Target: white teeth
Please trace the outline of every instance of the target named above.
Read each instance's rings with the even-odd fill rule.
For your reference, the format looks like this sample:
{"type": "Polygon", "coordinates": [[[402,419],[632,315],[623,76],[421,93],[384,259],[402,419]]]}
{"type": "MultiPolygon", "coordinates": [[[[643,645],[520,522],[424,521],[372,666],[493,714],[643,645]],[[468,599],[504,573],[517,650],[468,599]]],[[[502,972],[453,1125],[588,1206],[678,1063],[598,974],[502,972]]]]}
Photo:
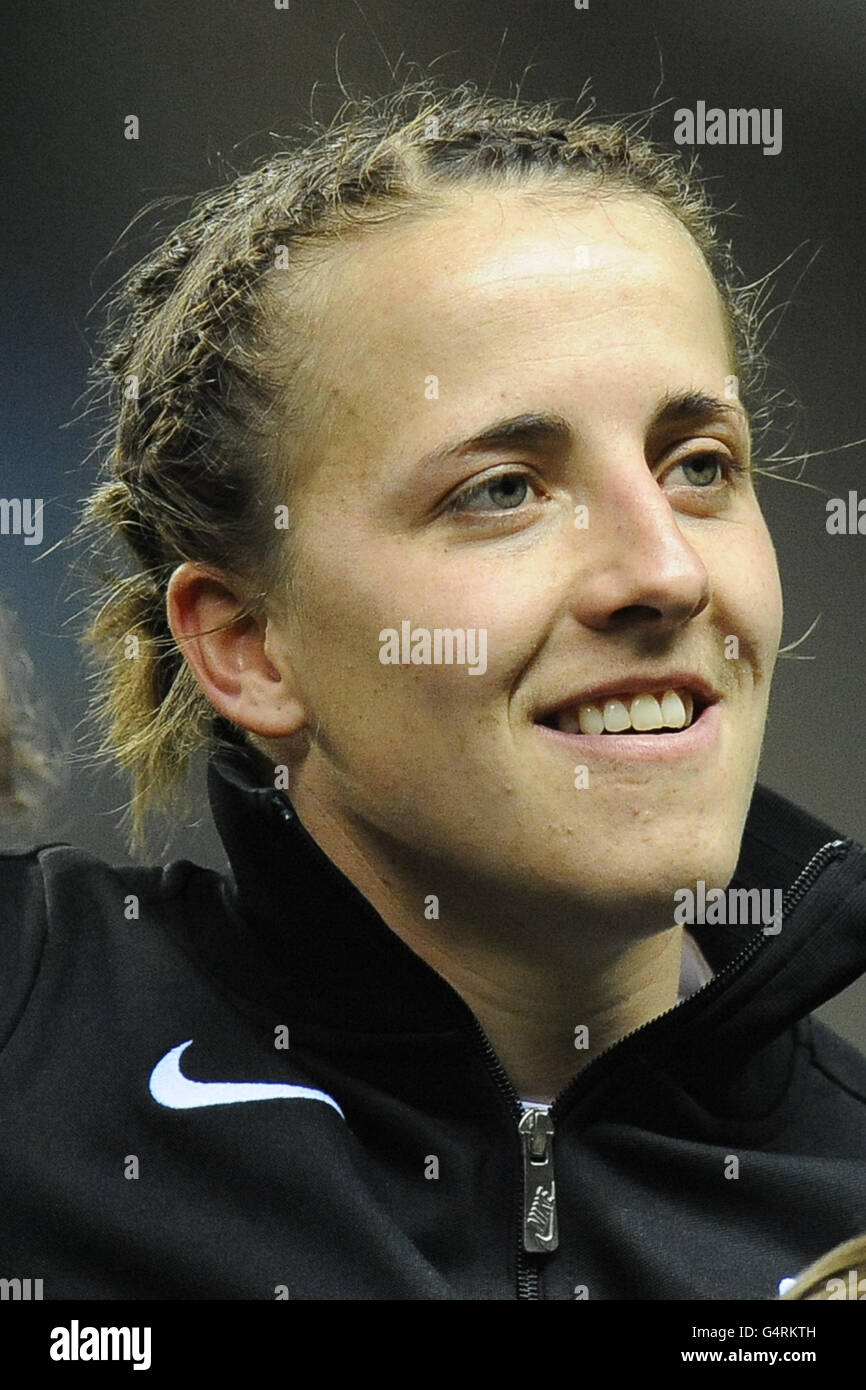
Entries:
{"type": "Polygon", "coordinates": [[[577,712],[572,709],[563,711],[558,720],[558,726],[560,730],[568,733],[599,734],[603,733],[605,729],[604,717],[600,708],[592,704],[579,706],[577,712]]]}
{"type": "Polygon", "coordinates": [[[579,732],[587,734],[599,734],[603,732],[605,727],[603,713],[598,707],[591,704],[579,706],[579,732]]]}
{"type": "Polygon", "coordinates": [[[603,721],[598,710],[593,711],[601,723],[601,727],[585,728],[583,722],[583,709],[594,709],[591,707],[581,706],[577,713],[572,709],[562,711],[557,721],[557,728],[564,732],[572,734],[583,733],[594,733],[603,731],[603,721]]]}
{"type": "Polygon", "coordinates": [[[556,718],[556,727],[565,733],[594,735],[605,733],[620,733],[630,729],[640,733],[664,728],[676,730],[686,728],[691,724],[694,711],[694,699],[689,691],[668,689],[660,698],[650,693],[639,693],[632,697],[610,698],[601,703],[587,703],[561,711],[556,718]]]}
{"type": "Polygon", "coordinates": [[[661,703],[661,717],[663,724],[676,729],[682,728],[690,722],[690,715],[688,715],[683,701],[676,691],[670,690],[664,693],[661,703]]]}
{"type": "Polygon", "coordinates": [[[628,710],[623,702],[617,699],[610,699],[605,702],[604,709],[604,727],[606,732],[616,733],[621,732],[630,727],[631,722],[628,710]]]}
{"type": "Polygon", "coordinates": [[[662,727],[663,723],[662,712],[658,701],[654,696],[641,694],[637,696],[631,701],[630,710],[630,717],[631,727],[637,731],[649,731],[662,727]]]}

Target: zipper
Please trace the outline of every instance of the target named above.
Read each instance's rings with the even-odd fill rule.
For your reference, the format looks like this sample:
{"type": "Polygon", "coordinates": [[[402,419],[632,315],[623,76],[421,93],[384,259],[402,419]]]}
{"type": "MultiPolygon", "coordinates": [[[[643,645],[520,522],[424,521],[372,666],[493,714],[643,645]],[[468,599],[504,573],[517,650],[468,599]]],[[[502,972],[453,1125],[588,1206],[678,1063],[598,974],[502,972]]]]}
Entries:
{"type": "Polygon", "coordinates": [[[827,866],[834,858],[845,858],[853,842],[851,840],[837,839],[822,846],[810,860],[783,896],[782,915],[783,922],[827,866]]]}
{"type": "MultiPolygon", "coordinates": [[[[571,1094],[598,1065],[616,1049],[675,1013],[681,1016],[709,995],[720,992],[734,975],[738,974],[767,943],[768,938],[762,929],[752,937],[732,961],[722,970],[681,1003],[639,1026],[602,1051],[555,1099],[551,1107],[552,1118],[556,1118],[571,1098],[571,1094]]],[[[852,840],[836,839],[821,846],[809,860],[783,895],[781,917],[783,924],[830,863],[836,859],[845,857],[853,844],[852,840]]]]}
{"type": "Polygon", "coordinates": [[[549,1105],[536,1105],[525,1110],[518,1127],[522,1145],[524,1190],[523,1215],[523,1248],[528,1253],[548,1254],[558,1247],[558,1235],[553,1148],[554,1128],[549,1105]]]}
{"type": "MultiPolygon", "coordinates": [[[[553,1146],[556,1117],[588,1074],[616,1049],[674,1013],[691,1007],[695,1001],[720,990],[766,945],[767,938],[762,929],[725,968],[680,1004],[636,1028],[602,1051],[587,1068],[571,1081],[550,1105],[535,1105],[524,1111],[515,1088],[479,1022],[473,1016],[476,1033],[489,1068],[517,1123],[522,1155],[522,1175],[520,1199],[521,1218],[517,1246],[517,1295],[519,1300],[538,1300],[540,1296],[540,1273],[545,1257],[559,1247],[553,1146]]],[[[825,844],[813,855],[783,895],[781,918],[783,924],[830,863],[847,855],[853,841],[837,839],[825,844]]]]}
{"type": "MultiPolygon", "coordinates": [[[[524,1129],[525,1113],[522,1108],[518,1093],[478,1020],[473,1016],[474,1029],[489,1069],[514,1118],[523,1155],[520,1189],[515,1194],[517,1208],[520,1212],[516,1243],[517,1296],[519,1300],[538,1300],[540,1296],[540,1267],[544,1257],[537,1252],[551,1248],[541,1245],[527,1245],[527,1228],[531,1238],[535,1238],[535,1220],[540,1217],[544,1196],[540,1196],[533,1213],[533,1226],[526,1226],[532,1205],[532,1197],[527,1203],[527,1194],[534,1175],[549,1163],[550,1184],[553,1184],[553,1124],[550,1118],[546,1146],[542,1144],[539,1166],[536,1166],[533,1145],[537,1151],[541,1138],[532,1134],[533,1121],[524,1129]]],[[[551,1106],[537,1106],[528,1111],[529,1115],[549,1114],[551,1106]]],[[[556,1230],[555,1185],[549,1195],[553,1205],[553,1229],[556,1230]]]]}

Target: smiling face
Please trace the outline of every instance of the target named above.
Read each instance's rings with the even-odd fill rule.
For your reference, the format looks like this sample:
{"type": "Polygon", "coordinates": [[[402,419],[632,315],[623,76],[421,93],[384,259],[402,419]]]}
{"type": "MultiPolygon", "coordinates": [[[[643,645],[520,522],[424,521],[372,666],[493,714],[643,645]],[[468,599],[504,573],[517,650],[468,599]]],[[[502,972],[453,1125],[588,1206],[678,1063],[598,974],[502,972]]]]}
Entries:
{"type": "MultiPolygon", "coordinates": [[[[781,598],[774,552],[752,488],[747,421],[729,386],[733,371],[722,311],[706,266],[684,229],[648,199],[624,195],[601,203],[539,186],[533,191],[464,191],[436,215],[377,228],[329,258],[315,374],[326,393],[328,415],[295,482],[296,600],[268,641],[275,663],[291,660],[309,722],[310,748],[291,785],[299,815],[326,814],[405,892],[464,894],[496,911],[563,907],[624,924],[670,925],[674,889],[702,879],[724,885],[733,871],[756,772],[781,624],[781,598]],[[613,693],[638,722],[654,705],[631,697],[671,690],[697,701],[692,727],[676,732],[579,732],[623,721],[613,693]],[[461,630],[468,638],[467,662],[402,662],[402,656],[436,657],[435,630],[461,630]]],[[[659,707],[675,725],[680,713],[670,698],[659,707]]]]}

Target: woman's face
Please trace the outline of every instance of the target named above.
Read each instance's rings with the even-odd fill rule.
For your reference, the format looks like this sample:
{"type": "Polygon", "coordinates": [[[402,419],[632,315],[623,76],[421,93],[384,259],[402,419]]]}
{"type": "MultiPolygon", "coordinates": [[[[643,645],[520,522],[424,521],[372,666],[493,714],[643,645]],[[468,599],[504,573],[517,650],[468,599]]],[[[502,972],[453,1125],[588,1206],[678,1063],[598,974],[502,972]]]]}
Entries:
{"type": "Polygon", "coordinates": [[[301,816],[312,801],[425,894],[444,888],[520,900],[577,903],[618,920],[673,911],[672,891],[699,878],[723,886],[733,871],[756,772],[781,624],[781,598],[775,554],[749,478],[749,429],[736,397],[722,313],[706,266],[685,231],[647,198],[619,197],[603,203],[541,191],[465,192],[447,210],[413,224],[378,228],[328,262],[320,343],[313,367],[328,404],[308,464],[296,476],[297,600],[273,644],[275,660],[290,659],[308,717],[311,748],[291,790],[301,816]],[[582,733],[578,706],[594,705],[615,726],[622,709],[653,719],[653,704],[632,698],[689,689],[697,701],[694,725],[682,731],[582,733]]]}

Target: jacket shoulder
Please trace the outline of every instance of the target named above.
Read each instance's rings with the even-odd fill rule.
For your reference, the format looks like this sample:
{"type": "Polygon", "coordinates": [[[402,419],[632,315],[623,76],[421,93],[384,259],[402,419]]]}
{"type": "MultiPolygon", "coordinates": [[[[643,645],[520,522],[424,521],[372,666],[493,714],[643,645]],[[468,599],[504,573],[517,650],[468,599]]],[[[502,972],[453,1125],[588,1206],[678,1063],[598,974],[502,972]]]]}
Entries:
{"type": "Polygon", "coordinates": [[[184,860],[161,866],[113,865],[67,844],[51,844],[16,853],[0,853],[0,1049],[7,1044],[25,1010],[47,955],[93,946],[110,951],[118,926],[134,917],[143,931],[156,928],[183,911],[193,897],[200,908],[220,896],[223,882],[219,874],[184,860]]]}
{"type": "Polygon", "coordinates": [[[848,1094],[854,1101],[866,1107],[866,1056],[852,1044],[836,1033],[813,1014],[810,1019],[812,1065],[840,1090],[848,1094]]]}

